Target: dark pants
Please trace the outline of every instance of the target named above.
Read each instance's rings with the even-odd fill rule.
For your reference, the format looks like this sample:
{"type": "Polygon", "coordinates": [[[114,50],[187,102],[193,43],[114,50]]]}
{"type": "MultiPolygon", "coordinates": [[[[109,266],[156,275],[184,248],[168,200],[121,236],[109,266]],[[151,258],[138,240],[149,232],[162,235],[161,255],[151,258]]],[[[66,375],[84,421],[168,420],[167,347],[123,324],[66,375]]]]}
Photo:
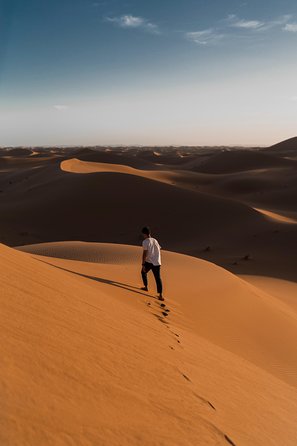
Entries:
{"type": "Polygon", "coordinates": [[[146,261],[144,265],[145,271],[144,273],[143,269],[141,273],[144,285],[146,287],[148,286],[147,273],[151,270],[153,272],[157,287],[157,292],[161,294],[162,292],[162,281],[160,275],[160,265],[154,265],[151,263],[147,262],[146,261]]]}

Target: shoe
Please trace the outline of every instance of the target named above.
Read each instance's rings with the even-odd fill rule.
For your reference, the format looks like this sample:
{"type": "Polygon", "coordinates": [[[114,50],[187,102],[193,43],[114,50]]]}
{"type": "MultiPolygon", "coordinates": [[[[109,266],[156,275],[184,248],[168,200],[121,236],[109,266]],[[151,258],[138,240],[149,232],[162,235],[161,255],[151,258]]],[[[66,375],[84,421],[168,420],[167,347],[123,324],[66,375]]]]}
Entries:
{"type": "Polygon", "coordinates": [[[146,291],[148,291],[148,288],[146,287],[142,287],[141,290],[146,291]]]}
{"type": "Polygon", "coordinates": [[[164,298],[161,293],[160,295],[159,293],[158,300],[163,301],[164,301],[164,298]]]}

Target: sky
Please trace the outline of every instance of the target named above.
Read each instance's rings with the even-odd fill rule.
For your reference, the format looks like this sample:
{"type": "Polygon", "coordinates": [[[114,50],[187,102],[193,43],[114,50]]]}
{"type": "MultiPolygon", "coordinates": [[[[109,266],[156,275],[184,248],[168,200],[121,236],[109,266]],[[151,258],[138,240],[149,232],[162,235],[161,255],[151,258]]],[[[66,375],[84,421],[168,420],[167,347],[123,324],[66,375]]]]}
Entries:
{"type": "Polygon", "coordinates": [[[269,145],[297,135],[297,0],[36,0],[0,0],[0,146],[42,145],[269,145]]]}

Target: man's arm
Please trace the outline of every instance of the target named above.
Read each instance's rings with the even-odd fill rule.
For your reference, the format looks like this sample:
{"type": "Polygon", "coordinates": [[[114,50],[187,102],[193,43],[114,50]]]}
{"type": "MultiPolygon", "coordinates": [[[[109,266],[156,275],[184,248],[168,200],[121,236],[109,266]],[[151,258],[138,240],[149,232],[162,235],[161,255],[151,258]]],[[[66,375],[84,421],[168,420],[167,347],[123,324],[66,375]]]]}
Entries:
{"type": "Polygon", "coordinates": [[[146,260],[147,254],[147,250],[143,250],[142,261],[143,266],[146,260]]]}

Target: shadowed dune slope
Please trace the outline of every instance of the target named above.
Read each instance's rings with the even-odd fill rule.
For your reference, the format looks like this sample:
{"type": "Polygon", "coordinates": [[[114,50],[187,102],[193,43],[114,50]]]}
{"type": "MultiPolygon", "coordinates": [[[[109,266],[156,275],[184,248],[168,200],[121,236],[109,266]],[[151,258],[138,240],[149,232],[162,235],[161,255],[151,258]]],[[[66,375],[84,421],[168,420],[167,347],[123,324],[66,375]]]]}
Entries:
{"type": "MultiPolygon", "coordinates": [[[[236,172],[232,174],[212,174],[196,173],[185,171],[163,171],[141,170],[124,165],[102,163],[84,162],[77,159],[71,159],[61,162],[61,168],[63,171],[81,174],[100,172],[110,172],[130,174],[162,182],[168,184],[172,184],[185,189],[197,191],[199,190],[223,196],[227,198],[244,198],[247,202],[252,200],[261,201],[273,200],[274,206],[282,207],[287,205],[291,202],[295,205],[297,195],[294,191],[294,187],[297,191],[297,164],[293,163],[293,168],[263,169],[258,169],[252,172],[236,172]]],[[[287,218],[287,221],[293,222],[294,219],[287,218]]],[[[285,221],[286,217],[284,216],[283,220],[280,217],[279,221],[285,221]]]]}
{"type": "Polygon", "coordinates": [[[122,164],[140,169],[150,169],[154,168],[155,161],[154,158],[151,160],[143,158],[137,153],[125,153],[125,151],[117,149],[107,151],[99,150],[101,151],[96,151],[88,149],[85,149],[73,154],[68,154],[72,159],[73,155],[81,161],[89,162],[93,162],[113,164],[122,164]]]}
{"type": "Polygon", "coordinates": [[[234,150],[232,151],[222,151],[209,157],[206,161],[197,166],[197,170],[200,172],[220,174],[221,173],[228,173],[275,167],[290,166],[295,165],[295,161],[286,159],[258,151],[252,150],[234,150]]]}
{"type": "MultiPolygon", "coordinates": [[[[283,380],[209,341],[190,328],[184,329],[185,324],[194,318],[187,311],[188,300],[173,294],[168,285],[167,308],[171,310],[168,317],[163,317],[160,307],[150,294],[145,296],[134,289],[135,265],[119,254],[117,245],[97,245],[97,262],[104,250],[103,261],[107,258],[115,263],[92,263],[38,256],[22,252],[0,245],[1,305],[1,352],[2,367],[0,373],[1,407],[0,412],[1,424],[6,428],[0,430],[1,443],[10,446],[18,444],[47,445],[139,445],[184,446],[208,445],[277,446],[281,443],[291,446],[295,446],[297,402],[296,390],[283,380]]],[[[233,315],[243,308],[241,300],[251,297],[245,284],[219,268],[205,262],[172,253],[165,253],[168,274],[173,278],[176,271],[186,279],[190,268],[192,274],[210,275],[214,280],[208,298],[213,301],[213,293],[220,293],[223,300],[233,293],[238,295],[240,305],[234,308],[233,315]]],[[[278,312],[278,325],[291,320],[287,308],[263,302],[255,311],[261,311],[258,320],[263,316],[261,305],[267,305],[267,330],[274,312],[278,312]]],[[[140,252],[139,248],[125,246],[127,251],[136,258],[140,252]]],[[[203,283],[197,290],[196,300],[202,300],[205,292],[203,283]]],[[[217,308],[209,306],[199,308],[212,317],[217,308]]],[[[71,247],[79,257],[82,244],[71,247]]],[[[243,346],[247,334],[245,325],[243,329],[243,346]]],[[[222,331],[227,328],[219,325],[215,330],[222,331]]],[[[255,347],[252,332],[250,328],[251,342],[255,347]]],[[[250,308],[257,304],[252,298],[250,308]]],[[[208,328],[209,334],[213,329],[211,323],[208,328]]]]}
{"type": "Polygon", "coordinates": [[[296,220],[297,181],[296,162],[266,155],[264,160],[261,151],[217,148],[123,148],[103,148],[99,150],[70,148],[37,149],[45,158],[35,156],[5,158],[0,166],[0,229],[1,241],[13,246],[32,243],[62,240],[80,240],[137,244],[140,227],[147,223],[160,240],[164,248],[198,256],[219,264],[235,273],[271,276],[297,281],[296,256],[297,231],[295,225],[285,225],[275,218],[270,219],[251,208],[261,209],[263,213],[272,212],[283,218],[296,220]],[[205,173],[186,170],[223,156],[234,158],[234,166],[245,164],[237,158],[242,155],[242,161],[247,157],[257,165],[253,170],[229,172],[230,165],[224,162],[227,173],[205,173]],[[74,155],[85,157],[90,155],[103,156],[108,163],[97,163],[71,159],[74,155]],[[280,167],[259,167],[263,162],[272,159],[286,163],[280,167]],[[144,170],[142,160],[153,162],[144,170]],[[124,164],[132,160],[135,167],[124,164]],[[61,166],[71,171],[61,171],[61,166]],[[174,160],[178,162],[174,168],[174,160]]]}
{"type": "Polygon", "coordinates": [[[269,147],[264,150],[267,152],[276,153],[283,156],[288,156],[297,155],[297,137],[294,137],[287,139],[269,147]]]}
{"type": "MultiPolygon", "coordinates": [[[[230,235],[230,240],[245,231],[252,231],[254,226],[261,227],[268,224],[264,218],[255,211],[240,203],[222,198],[194,192],[146,178],[114,172],[91,173],[83,175],[61,171],[57,163],[38,170],[25,183],[19,184],[15,181],[9,187],[1,203],[3,214],[1,225],[11,228],[18,227],[20,232],[26,232],[29,236],[23,240],[32,242],[74,239],[113,241],[128,243],[135,243],[140,224],[150,224],[171,249],[182,248],[188,250],[202,243],[209,243],[230,235]]],[[[17,236],[12,244],[23,244],[22,236],[17,236]]]]}
{"type": "Polygon", "coordinates": [[[32,155],[33,151],[31,149],[23,148],[12,148],[7,151],[7,156],[11,156],[16,157],[21,156],[28,156],[32,155]]]}
{"type": "Polygon", "coordinates": [[[214,194],[220,195],[256,205],[260,206],[260,204],[269,206],[271,210],[283,209],[286,210],[296,210],[297,190],[297,165],[286,168],[275,168],[245,172],[228,174],[213,175],[207,174],[198,174],[196,178],[197,185],[199,190],[214,194]]]}

